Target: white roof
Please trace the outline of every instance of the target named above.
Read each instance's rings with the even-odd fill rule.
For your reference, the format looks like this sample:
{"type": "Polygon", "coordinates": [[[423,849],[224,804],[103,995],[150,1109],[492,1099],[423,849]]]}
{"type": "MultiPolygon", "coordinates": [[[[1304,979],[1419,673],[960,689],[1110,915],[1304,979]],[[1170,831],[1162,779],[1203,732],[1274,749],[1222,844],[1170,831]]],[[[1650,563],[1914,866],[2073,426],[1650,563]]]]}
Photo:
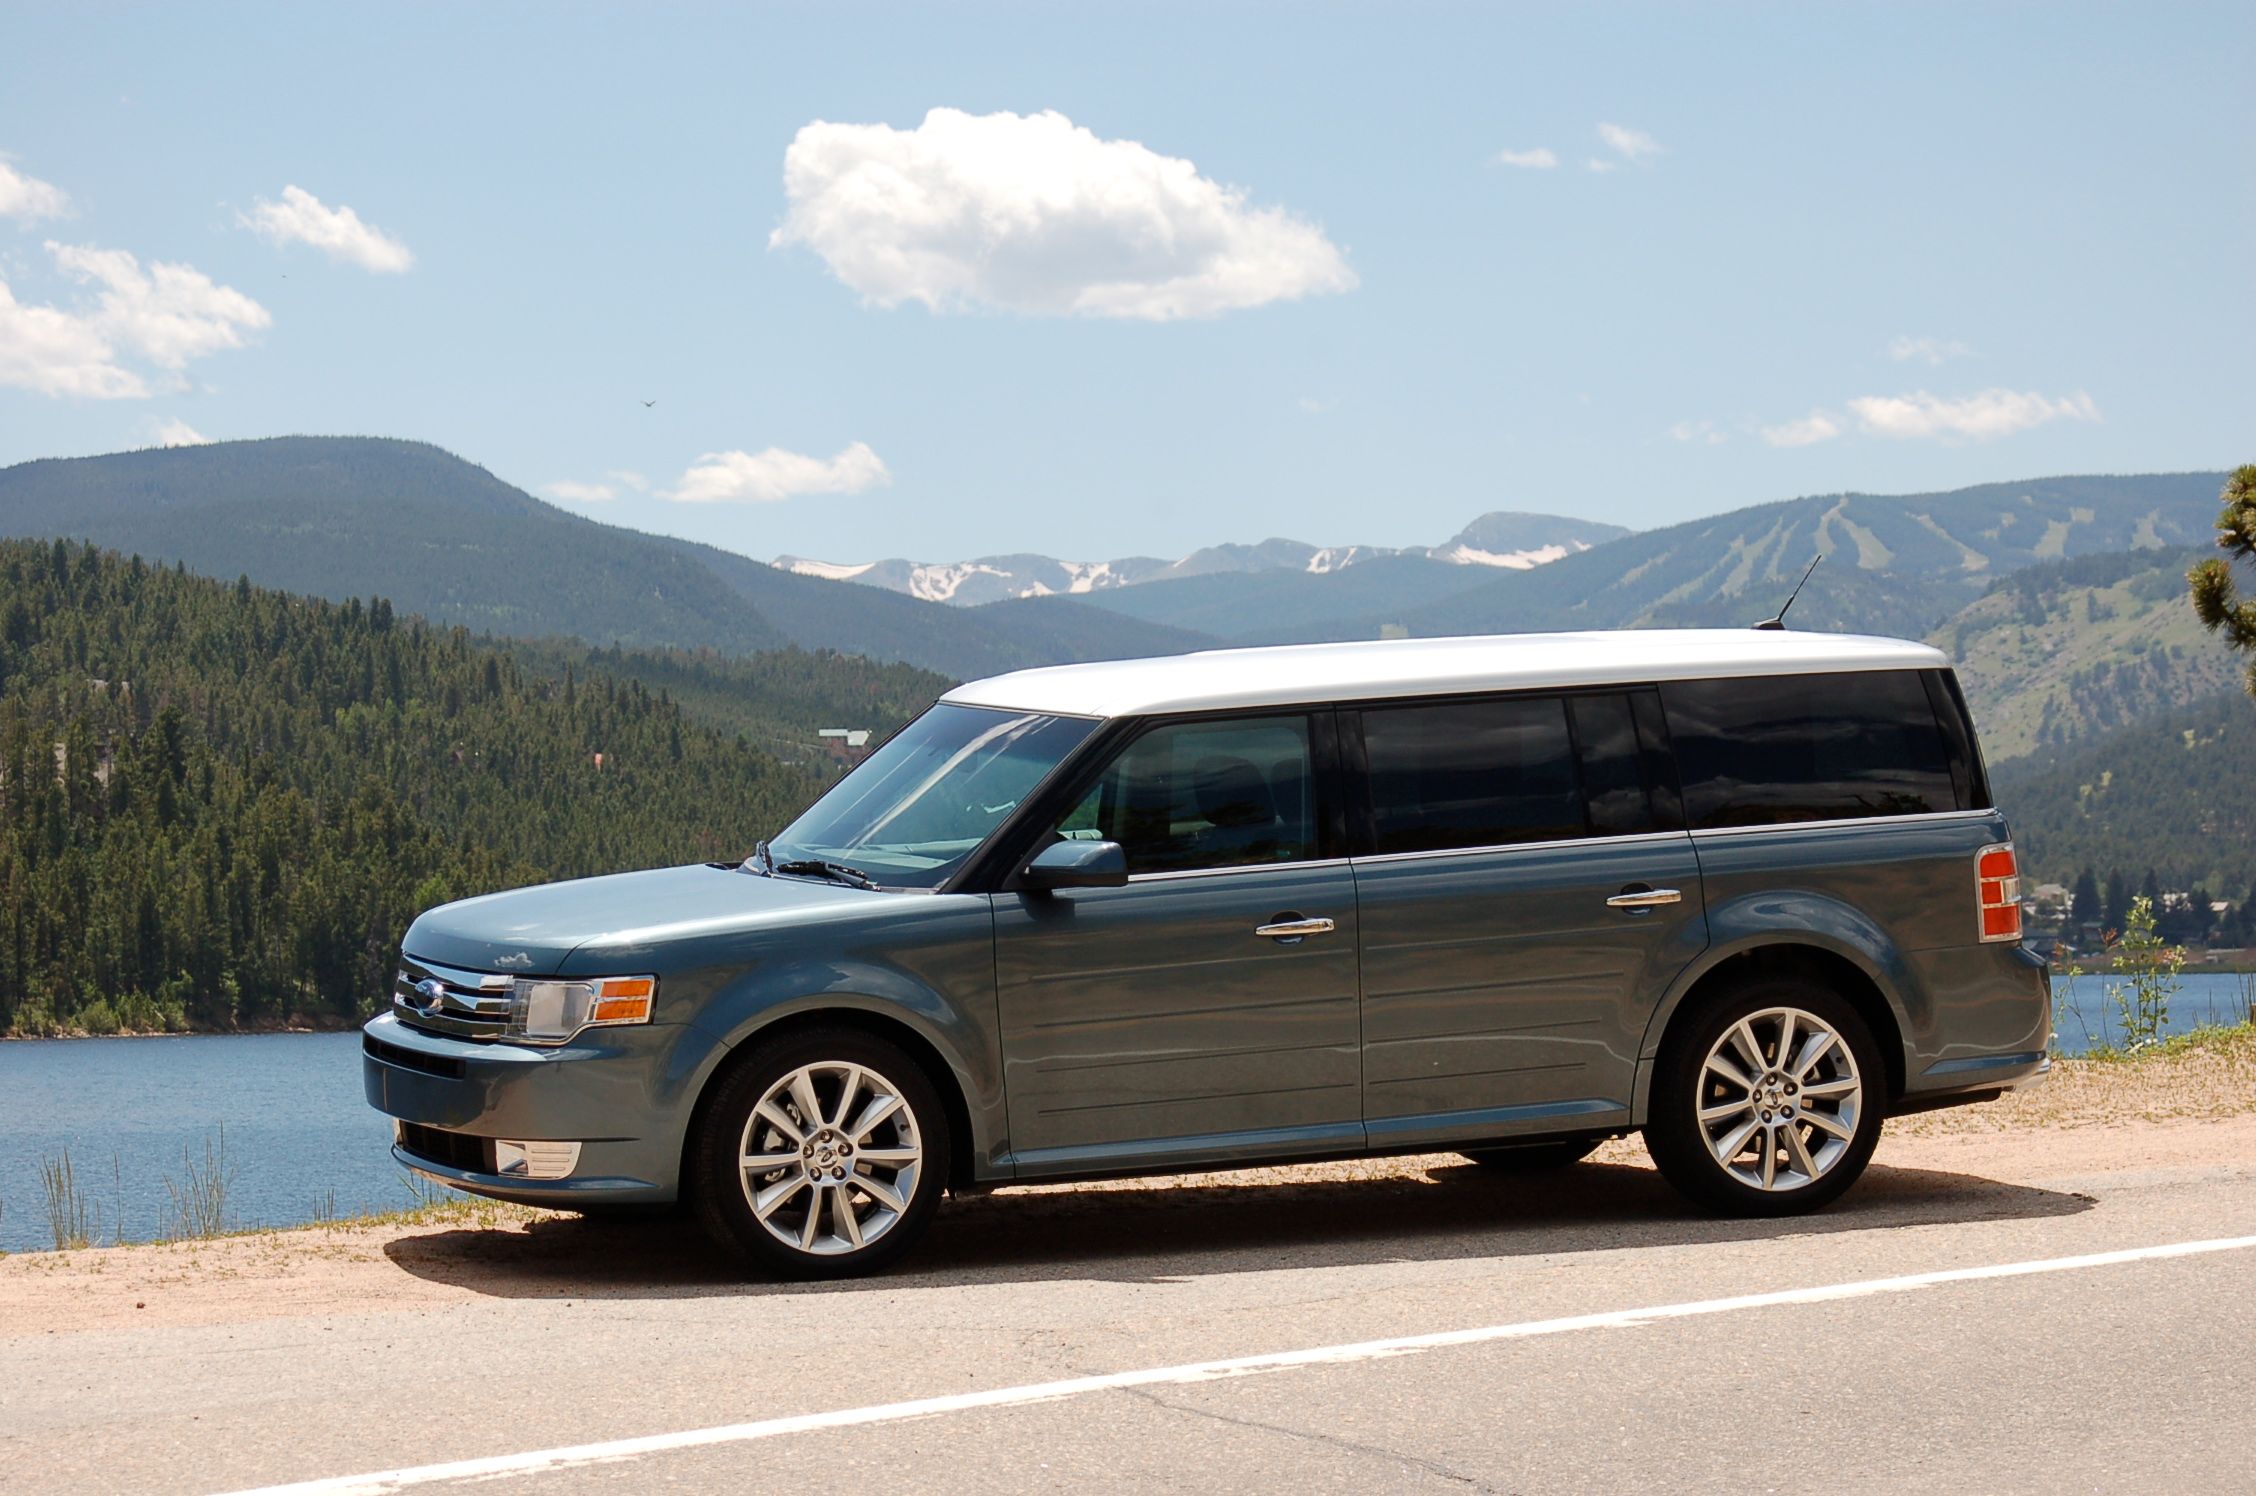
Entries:
{"type": "Polygon", "coordinates": [[[1030,669],[962,684],[941,698],[947,702],[1081,716],[1108,717],[1436,694],[1770,674],[1948,667],[1947,657],[1931,646],[1889,637],[1745,629],[1635,630],[1388,640],[1216,650],[1173,656],[1030,669]]]}

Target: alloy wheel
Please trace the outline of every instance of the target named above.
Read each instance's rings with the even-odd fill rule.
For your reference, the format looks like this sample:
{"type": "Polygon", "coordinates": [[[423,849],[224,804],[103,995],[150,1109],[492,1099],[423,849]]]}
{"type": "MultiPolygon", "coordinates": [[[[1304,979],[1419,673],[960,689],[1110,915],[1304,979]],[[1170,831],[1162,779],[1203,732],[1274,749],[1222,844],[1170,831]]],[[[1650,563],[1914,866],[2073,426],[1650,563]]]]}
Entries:
{"type": "Polygon", "coordinates": [[[915,1115],[898,1087],[876,1070],[850,1061],[805,1064],[778,1078],[752,1110],[739,1142],[739,1173],[744,1196],[756,1220],[776,1241],[796,1252],[830,1257],[861,1251],[889,1234],[908,1210],[924,1163],[923,1144],[915,1115]]]}
{"type": "Polygon", "coordinates": [[[1848,1154],[1856,1138],[1863,1102],[1863,1085],[1851,1047],[1835,1028],[1808,1010],[1776,1006],[1751,1013],[1728,1026],[1707,1053],[1699,1074],[1697,1122],[1711,1155],[1724,1172],[1742,1184],[1767,1192],[1802,1190],[1828,1174],[1848,1154]]]}

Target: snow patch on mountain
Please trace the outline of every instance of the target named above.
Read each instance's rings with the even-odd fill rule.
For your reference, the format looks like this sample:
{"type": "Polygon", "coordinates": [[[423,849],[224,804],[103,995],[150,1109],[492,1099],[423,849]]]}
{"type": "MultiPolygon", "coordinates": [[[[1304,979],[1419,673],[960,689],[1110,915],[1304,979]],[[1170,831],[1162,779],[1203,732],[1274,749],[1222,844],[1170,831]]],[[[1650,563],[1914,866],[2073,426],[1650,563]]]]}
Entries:
{"type": "Polygon", "coordinates": [[[1395,548],[1355,545],[1319,547],[1284,538],[1209,546],[1170,561],[1144,556],[1102,561],[1073,561],[1032,554],[992,556],[951,563],[915,562],[898,558],[859,563],[840,563],[790,556],[777,557],[773,565],[799,574],[880,586],[925,600],[970,606],[1017,598],[1091,593],[1175,578],[1288,570],[1323,576],[1381,558],[1408,557],[1453,565],[1525,570],[1544,565],[1630,532],[1617,526],[1556,516],[1500,511],[1481,516],[1442,546],[1395,548]]]}
{"type": "Polygon", "coordinates": [[[1578,540],[1509,552],[1495,552],[1460,543],[1436,549],[1428,553],[1435,559],[1463,565],[1475,565],[1525,570],[1561,559],[1568,555],[1590,549],[1589,545],[1578,540]]]}

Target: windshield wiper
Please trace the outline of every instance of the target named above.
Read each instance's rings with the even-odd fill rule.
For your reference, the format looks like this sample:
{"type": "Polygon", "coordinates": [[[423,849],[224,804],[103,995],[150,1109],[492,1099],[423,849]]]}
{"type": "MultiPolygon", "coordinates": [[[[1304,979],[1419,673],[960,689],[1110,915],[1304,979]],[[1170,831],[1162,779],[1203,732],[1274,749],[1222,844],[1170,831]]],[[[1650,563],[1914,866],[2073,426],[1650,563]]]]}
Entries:
{"type": "Polygon", "coordinates": [[[812,876],[859,888],[875,890],[880,886],[864,872],[847,864],[819,859],[800,859],[779,863],[770,862],[767,869],[774,874],[792,876],[812,876]]]}

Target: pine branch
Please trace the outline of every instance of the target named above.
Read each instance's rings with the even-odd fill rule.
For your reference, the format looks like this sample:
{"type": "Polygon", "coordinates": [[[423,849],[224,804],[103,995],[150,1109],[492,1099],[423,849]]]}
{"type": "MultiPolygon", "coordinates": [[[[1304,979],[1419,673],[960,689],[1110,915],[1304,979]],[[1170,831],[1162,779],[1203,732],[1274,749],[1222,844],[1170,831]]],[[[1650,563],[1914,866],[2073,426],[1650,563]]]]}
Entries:
{"type": "MultiPolygon", "coordinates": [[[[2256,600],[2242,601],[2238,597],[2230,560],[2214,559],[2200,563],[2188,571],[2189,592],[2196,615],[2209,631],[2222,634],[2235,649],[2256,652],[2256,600]]],[[[2256,560],[2256,464],[2240,466],[2229,478],[2222,493],[2223,503],[2217,522],[2217,545],[2235,560],[2256,560]]],[[[2251,665],[2248,685],[2251,695],[2256,695],[2256,664],[2251,665]]]]}

